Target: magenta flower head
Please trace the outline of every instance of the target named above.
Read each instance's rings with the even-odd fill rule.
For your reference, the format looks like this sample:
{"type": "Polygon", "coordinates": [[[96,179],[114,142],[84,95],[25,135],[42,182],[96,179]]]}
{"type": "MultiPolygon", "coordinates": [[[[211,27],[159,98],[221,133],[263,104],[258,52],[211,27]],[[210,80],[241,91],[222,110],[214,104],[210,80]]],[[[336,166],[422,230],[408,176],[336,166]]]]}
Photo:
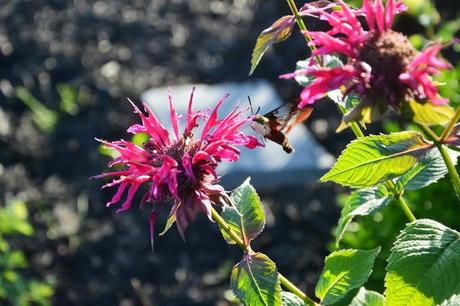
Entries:
{"type": "Polygon", "coordinates": [[[118,166],[122,169],[96,176],[95,178],[112,177],[113,181],[103,186],[103,188],[117,186],[117,191],[107,206],[119,203],[122,197],[126,193],[126,198],[117,212],[122,212],[127,210],[131,207],[135,193],[144,185],[148,187],[141,200],[141,207],[151,204],[150,225],[152,240],[155,222],[158,209],[171,202],[170,220],[175,220],[182,238],[187,227],[195,218],[198,214],[203,213],[211,220],[211,204],[227,204],[227,195],[223,187],[218,184],[219,177],[216,172],[217,165],[223,161],[238,161],[240,152],[237,147],[242,146],[252,149],[260,145],[256,137],[243,134],[241,128],[252,121],[251,117],[243,116],[243,112],[237,107],[224,118],[218,119],[218,110],[228,95],[222,98],[211,112],[194,112],[192,108],[193,94],[192,90],[185,120],[184,129],[182,134],[179,129],[181,116],[176,113],[172,100],[171,94],[169,95],[170,111],[170,117],[173,135],[161,124],[151,109],[144,103],[145,114],[141,111],[131,102],[142,123],[131,126],[127,131],[134,134],[145,133],[150,137],[141,147],[124,140],[110,142],[99,140],[107,147],[116,150],[119,156],[109,163],[109,167],[118,166]],[[199,121],[205,121],[199,136],[195,135],[195,130],[199,125],[199,121]]]}
{"type": "Polygon", "coordinates": [[[362,102],[355,112],[359,117],[350,119],[355,120],[360,119],[359,114],[364,107],[370,107],[374,110],[386,110],[388,106],[398,109],[402,101],[415,100],[421,103],[430,102],[436,105],[446,104],[448,100],[441,98],[431,77],[441,69],[450,68],[449,64],[437,58],[442,45],[433,44],[420,53],[416,50],[404,35],[391,29],[395,15],[407,9],[402,2],[394,0],[387,0],[386,5],[380,0],[364,0],[361,9],[353,9],[341,0],[337,0],[337,4],[322,1],[322,5],[314,4],[305,4],[301,10],[301,14],[319,17],[330,25],[331,29],[325,32],[320,31],[304,33],[312,38],[310,44],[316,47],[313,54],[319,58],[336,54],[346,58],[345,64],[333,67],[327,67],[313,63],[305,69],[299,69],[295,73],[281,76],[287,78],[302,75],[310,77],[314,80],[302,90],[300,107],[314,103],[328,92],[340,88],[345,95],[352,93],[359,96],[362,102]],[[359,19],[363,16],[367,25],[366,29],[359,19]]]}

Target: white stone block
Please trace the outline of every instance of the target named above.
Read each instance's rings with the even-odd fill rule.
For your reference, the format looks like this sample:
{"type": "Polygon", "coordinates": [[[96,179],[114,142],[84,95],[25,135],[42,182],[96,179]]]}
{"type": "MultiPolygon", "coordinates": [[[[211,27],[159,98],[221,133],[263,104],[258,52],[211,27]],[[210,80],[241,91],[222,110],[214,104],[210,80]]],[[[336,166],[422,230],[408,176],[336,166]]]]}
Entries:
{"type": "MultiPolygon", "coordinates": [[[[281,146],[270,141],[265,141],[266,147],[253,150],[242,148],[240,161],[233,163],[223,163],[219,168],[219,173],[223,175],[222,181],[226,188],[234,188],[248,176],[252,176],[252,183],[259,188],[271,188],[285,184],[304,184],[317,179],[319,175],[332,166],[334,159],[312,136],[304,125],[298,125],[288,135],[290,141],[295,149],[294,153],[288,154],[283,151],[281,146]]],[[[196,85],[193,109],[198,110],[213,109],[218,100],[227,93],[231,95],[223,104],[220,110],[221,117],[228,113],[238,104],[243,107],[248,105],[247,96],[250,96],[254,109],[260,108],[262,114],[267,112],[283,104],[273,87],[265,80],[241,83],[226,83],[211,85],[196,85]]],[[[163,123],[169,123],[168,87],[150,89],[141,95],[141,100],[149,105],[163,123]]],[[[193,85],[170,86],[173,96],[174,104],[177,112],[181,114],[186,113],[190,95],[193,85]]],[[[245,132],[256,134],[248,125],[245,132]]]]}

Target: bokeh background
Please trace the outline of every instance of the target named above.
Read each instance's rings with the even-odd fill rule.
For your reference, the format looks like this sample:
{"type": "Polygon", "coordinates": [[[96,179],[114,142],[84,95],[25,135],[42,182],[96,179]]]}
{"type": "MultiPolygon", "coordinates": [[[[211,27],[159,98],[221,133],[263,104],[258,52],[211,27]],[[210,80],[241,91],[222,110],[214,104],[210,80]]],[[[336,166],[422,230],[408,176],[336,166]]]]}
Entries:
{"type": "MultiPolygon", "coordinates": [[[[125,98],[137,99],[144,90],[160,86],[247,80],[250,54],[259,32],[288,11],[284,1],[240,0],[97,0],[0,0],[0,305],[231,305],[233,299],[228,290],[230,269],[241,255],[239,250],[226,244],[214,224],[201,217],[188,229],[186,243],[182,241],[175,229],[156,241],[155,252],[150,251],[147,212],[133,209],[119,216],[104,206],[113,191],[100,190],[101,181],[90,181],[89,177],[103,171],[109,160],[93,137],[115,139],[126,138],[126,128],[137,120],[125,98]]],[[[321,270],[324,256],[332,249],[333,232],[346,192],[334,184],[302,183],[259,192],[267,208],[268,224],[263,234],[255,243],[255,248],[269,254],[282,273],[311,294],[321,270]]],[[[405,0],[410,10],[397,20],[396,28],[408,34],[416,46],[421,48],[430,40],[453,41],[460,31],[460,2],[449,0],[405,0]]],[[[252,78],[263,78],[272,82],[285,102],[296,97],[301,90],[294,82],[279,81],[277,75],[293,70],[296,60],[309,56],[301,34],[295,33],[288,41],[275,47],[264,58],[252,78]]],[[[343,247],[370,248],[382,244],[384,256],[389,250],[392,241],[406,221],[397,208],[390,206],[383,213],[354,222],[344,240],[343,247]]],[[[422,191],[406,194],[416,215],[429,216],[456,228],[460,223],[455,197],[448,180],[443,180],[422,191]]],[[[353,137],[349,131],[335,134],[339,119],[335,106],[327,101],[317,104],[308,126],[319,142],[336,157],[353,137]]],[[[460,70],[456,45],[446,46],[443,54],[456,68],[440,76],[443,94],[455,104],[460,102],[460,70]]],[[[399,120],[388,120],[370,127],[370,132],[396,131],[407,126],[399,120]]],[[[385,262],[380,259],[368,287],[381,291],[385,262]]],[[[311,29],[320,29],[323,25],[315,20],[306,20],[311,29]]]]}

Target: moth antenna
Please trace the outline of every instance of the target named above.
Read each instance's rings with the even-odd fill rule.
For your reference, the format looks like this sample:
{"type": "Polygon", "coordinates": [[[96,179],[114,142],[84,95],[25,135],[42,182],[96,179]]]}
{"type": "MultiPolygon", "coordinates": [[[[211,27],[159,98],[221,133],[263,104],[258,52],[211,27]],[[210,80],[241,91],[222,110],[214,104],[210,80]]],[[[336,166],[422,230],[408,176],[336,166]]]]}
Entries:
{"type": "Polygon", "coordinates": [[[252,115],[255,115],[253,109],[252,102],[249,95],[247,96],[249,103],[252,115]]]}
{"type": "Polygon", "coordinates": [[[259,107],[261,106],[259,106],[256,112],[256,114],[258,114],[261,108],[259,107]]]}

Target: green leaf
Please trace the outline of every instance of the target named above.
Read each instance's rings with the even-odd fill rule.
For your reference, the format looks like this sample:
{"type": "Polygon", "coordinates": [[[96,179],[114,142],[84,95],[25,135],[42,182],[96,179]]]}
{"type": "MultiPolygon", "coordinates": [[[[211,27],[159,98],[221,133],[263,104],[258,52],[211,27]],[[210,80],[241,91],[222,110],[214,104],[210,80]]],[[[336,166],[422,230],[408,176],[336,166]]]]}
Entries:
{"type": "MultiPolygon", "coordinates": [[[[303,87],[307,87],[315,80],[315,76],[306,75],[301,72],[307,69],[315,68],[319,69],[325,67],[330,68],[339,67],[343,66],[343,64],[339,57],[331,55],[326,55],[322,56],[322,66],[318,65],[317,61],[315,57],[310,57],[304,60],[298,61],[296,64],[296,68],[295,79],[298,84],[303,87]]],[[[332,94],[335,98],[336,95],[338,98],[338,93],[332,94]]],[[[340,90],[337,91],[340,93],[340,90]]]]}
{"type": "Polygon", "coordinates": [[[28,213],[27,207],[25,203],[19,200],[13,200],[7,204],[5,208],[0,210],[0,232],[4,234],[13,234],[18,233],[29,236],[33,234],[33,227],[29,223],[27,219],[28,213]]]}
{"type": "Polygon", "coordinates": [[[336,245],[338,245],[347,227],[355,216],[360,216],[371,215],[379,211],[388,205],[394,199],[385,186],[381,185],[378,187],[356,191],[349,196],[342,210],[341,214],[335,234],[336,236],[336,245]]]}
{"type": "Polygon", "coordinates": [[[318,282],[316,286],[315,293],[317,297],[321,299],[322,304],[327,305],[333,304],[342,298],[351,290],[359,287],[365,283],[371,273],[375,259],[380,251],[380,247],[370,250],[361,250],[347,249],[334,252],[327,256],[325,262],[325,266],[318,282]]]}
{"type": "Polygon", "coordinates": [[[293,15],[288,15],[280,18],[276,21],[268,28],[262,31],[257,39],[255,47],[254,47],[251,59],[251,67],[249,75],[252,75],[261,59],[267,50],[274,44],[278,43],[287,39],[291,34],[295,19],[293,15]]]}
{"type": "Polygon", "coordinates": [[[2,259],[2,265],[4,265],[4,267],[12,269],[23,268],[27,267],[27,261],[24,255],[21,251],[15,250],[12,251],[7,253],[6,253],[2,259]]]}
{"type": "Polygon", "coordinates": [[[460,295],[453,295],[452,297],[447,300],[446,300],[439,306],[456,306],[460,305],[460,295]]]}
{"type": "Polygon", "coordinates": [[[357,94],[350,93],[344,96],[341,90],[339,89],[328,92],[328,97],[336,103],[344,108],[349,111],[360,103],[360,98],[357,94]]]}
{"type": "Polygon", "coordinates": [[[455,114],[455,110],[447,104],[438,106],[433,104],[429,101],[425,103],[420,103],[414,100],[403,103],[401,109],[404,116],[409,119],[416,123],[428,125],[443,125],[448,123],[452,118],[455,114]]]}
{"type": "Polygon", "coordinates": [[[270,260],[267,256],[261,253],[256,253],[252,254],[245,254],[243,258],[233,269],[231,275],[231,287],[234,293],[241,301],[246,306],[270,306],[281,305],[281,290],[278,277],[278,274],[275,263],[270,260]]]}
{"type": "Polygon", "coordinates": [[[8,282],[13,283],[17,281],[18,281],[19,277],[18,273],[16,271],[8,269],[4,269],[2,272],[2,277],[8,282]]]}
{"type": "MultiPolygon", "coordinates": [[[[233,206],[223,207],[222,216],[229,225],[232,230],[238,234],[247,245],[263,231],[265,224],[265,218],[264,209],[259,197],[254,188],[250,183],[250,178],[248,178],[232,194],[231,198],[233,206]]],[[[235,243],[231,237],[223,230],[220,230],[228,243],[233,244],[235,243]]]]}
{"type": "Polygon", "coordinates": [[[45,283],[35,282],[37,281],[32,281],[30,284],[30,292],[31,298],[35,301],[40,301],[44,299],[45,298],[50,298],[53,294],[54,290],[51,286],[45,283]]]}
{"type": "Polygon", "coordinates": [[[60,97],[60,109],[67,113],[71,115],[76,115],[78,111],[78,103],[79,97],[78,92],[76,88],[68,84],[62,84],[62,83],[57,85],[57,91],[60,97]]]}
{"type": "MultiPolygon", "coordinates": [[[[396,182],[398,186],[402,187],[407,190],[415,190],[423,188],[431,184],[436,182],[447,174],[448,170],[442,157],[438,150],[433,150],[428,152],[425,156],[415,167],[399,178],[398,178],[396,182]]],[[[449,156],[450,154],[455,165],[456,164],[459,153],[449,149],[449,156]]]]}
{"type": "Polygon", "coordinates": [[[170,214],[166,222],[165,226],[161,233],[160,232],[159,236],[163,236],[171,227],[175,222],[176,220],[176,215],[174,214],[170,214]]]}
{"type": "Polygon", "coordinates": [[[385,279],[387,305],[396,305],[427,306],[439,304],[454,294],[460,294],[460,238],[459,233],[433,220],[419,219],[406,227],[397,238],[393,246],[388,260],[387,273],[385,279]]]}
{"type": "Polygon", "coordinates": [[[332,181],[346,186],[362,188],[363,187],[372,187],[379,183],[399,176],[411,170],[424,156],[433,146],[433,145],[425,140],[420,133],[413,131],[407,131],[385,135],[375,135],[359,138],[350,143],[339,158],[333,168],[320,179],[321,182],[332,181]]]}
{"type": "Polygon", "coordinates": [[[52,132],[57,124],[58,118],[57,113],[49,109],[39,101],[24,87],[16,87],[16,94],[17,98],[21,101],[32,111],[33,115],[33,119],[36,125],[44,132],[52,132]]]}
{"type": "Polygon", "coordinates": [[[304,306],[306,305],[304,301],[300,298],[294,294],[290,292],[283,291],[282,294],[282,306],[304,306]]]}
{"type": "Polygon", "coordinates": [[[358,293],[353,299],[349,306],[384,306],[385,302],[385,300],[384,296],[377,292],[366,290],[364,287],[360,288],[360,289],[358,293]]]}
{"type": "Polygon", "coordinates": [[[136,133],[138,134],[134,134],[131,138],[131,142],[139,146],[142,146],[145,142],[149,140],[150,136],[146,133],[136,133]]]}

